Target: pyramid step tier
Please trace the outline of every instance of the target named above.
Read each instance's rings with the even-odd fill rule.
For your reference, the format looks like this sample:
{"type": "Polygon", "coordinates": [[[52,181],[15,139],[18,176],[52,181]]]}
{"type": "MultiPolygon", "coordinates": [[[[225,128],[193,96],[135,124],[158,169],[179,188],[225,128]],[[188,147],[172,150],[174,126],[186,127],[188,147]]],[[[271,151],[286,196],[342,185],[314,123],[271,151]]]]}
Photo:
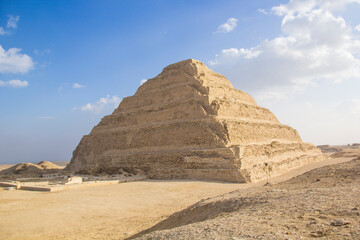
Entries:
{"type": "Polygon", "coordinates": [[[236,119],[226,119],[218,118],[218,121],[211,117],[208,118],[179,120],[142,125],[123,127],[101,130],[94,129],[92,133],[84,138],[88,145],[93,147],[102,154],[105,150],[118,149],[126,149],[147,147],[174,146],[181,148],[191,145],[206,146],[214,146],[239,145],[254,142],[267,142],[271,140],[275,140],[295,142],[301,141],[296,131],[288,126],[277,123],[236,119]],[[183,139],[183,135],[188,136],[183,139]]]}
{"type": "Polygon", "coordinates": [[[192,85],[185,84],[183,85],[176,86],[171,89],[160,89],[156,92],[144,93],[140,95],[136,95],[129,97],[123,98],[123,99],[118,109],[116,109],[114,113],[125,111],[130,109],[139,108],[155,104],[167,102],[175,100],[185,101],[189,99],[196,99],[204,95],[200,92],[199,92],[197,88],[192,85]]]}
{"type": "Polygon", "coordinates": [[[121,169],[125,169],[130,172],[138,169],[147,174],[150,178],[161,179],[171,179],[175,178],[182,179],[225,180],[231,182],[251,182],[261,180],[281,174],[293,168],[315,161],[319,161],[323,159],[321,152],[311,144],[303,143],[285,143],[274,142],[263,144],[254,144],[235,146],[224,148],[208,148],[201,149],[171,150],[140,152],[130,152],[110,151],[98,157],[103,160],[96,165],[86,164],[87,167],[78,169],[79,172],[94,173],[94,171],[113,173],[121,169]],[[204,173],[213,173],[205,177],[204,173]]]}
{"type": "Polygon", "coordinates": [[[320,150],[310,143],[287,143],[273,142],[269,144],[251,144],[240,147],[241,169],[247,173],[250,182],[264,179],[282,174],[293,168],[299,167],[315,161],[320,161],[324,159],[324,156],[320,150]]]}
{"type": "Polygon", "coordinates": [[[198,99],[205,95],[208,102],[217,101],[229,101],[235,99],[239,102],[245,103],[252,106],[257,106],[256,102],[247,94],[233,88],[211,88],[210,90],[200,85],[200,87],[198,81],[190,84],[178,84],[174,86],[168,87],[164,89],[159,89],[155,91],[145,92],[141,94],[136,94],[133,96],[124,98],[119,106],[118,110],[115,110],[114,114],[125,111],[133,109],[145,107],[151,105],[155,105],[161,103],[165,103],[176,100],[181,101],[186,101],[189,99],[198,99]]]}
{"type": "Polygon", "coordinates": [[[185,101],[174,101],[166,103],[153,105],[127,112],[128,111],[115,113],[104,117],[98,126],[95,127],[94,132],[96,132],[108,129],[117,129],[123,127],[128,127],[136,125],[143,126],[154,124],[164,123],[172,121],[181,120],[206,118],[218,115],[223,118],[236,119],[252,122],[270,122],[279,123],[276,117],[267,109],[257,106],[250,105],[240,102],[233,102],[227,101],[228,104],[222,104],[226,101],[215,101],[209,106],[207,99],[201,98],[199,99],[189,99],[185,101]]]}

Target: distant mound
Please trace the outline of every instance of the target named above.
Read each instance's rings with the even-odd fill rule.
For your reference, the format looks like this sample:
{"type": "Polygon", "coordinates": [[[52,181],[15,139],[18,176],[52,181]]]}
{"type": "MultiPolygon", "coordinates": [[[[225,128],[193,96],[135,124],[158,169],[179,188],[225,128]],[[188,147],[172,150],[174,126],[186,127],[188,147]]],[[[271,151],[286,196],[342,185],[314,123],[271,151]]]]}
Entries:
{"type": "Polygon", "coordinates": [[[44,169],[62,169],[63,167],[57,165],[51,162],[47,161],[42,161],[38,163],[37,166],[42,167],[44,169]]]}
{"type": "Polygon", "coordinates": [[[330,157],[334,158],[343,157],[351,157],[351,158],[360,156],[360,148],[354,148],[352,149],[343,149],[337,152],[330,155],[330,157]]]}
{"type": "Polygon", "coordinates": [[[37,164],[29,163],[21,163],[0,171],[0,175],[12,175],[33,176],[38,176],[39,174],[46,173],[50,173],[57,172],[62,169],[64,168],[51,162],[46,161],[42,161],[37,164]]]}
{"type": "Polygon", "coordinates": [[[2,171],[0,173],[6,175],[15,174],[32,173],[40,173],[44,170],[43,169],[42,167],[35,164],[29,163],[21,163],[16,165],[2,171]]]}
{"type": "Polygon", "coordinates": [[[51,162],[59,166],[64,167],[68,164],[69,164],[69,161],[53,161],[51,162]]]}

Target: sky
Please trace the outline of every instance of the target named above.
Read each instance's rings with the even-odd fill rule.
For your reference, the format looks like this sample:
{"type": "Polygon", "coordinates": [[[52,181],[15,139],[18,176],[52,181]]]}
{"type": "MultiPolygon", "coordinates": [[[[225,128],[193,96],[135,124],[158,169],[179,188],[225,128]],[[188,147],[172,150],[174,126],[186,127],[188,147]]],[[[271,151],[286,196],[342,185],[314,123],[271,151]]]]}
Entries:
{"type": "Polygon", "coordinates": [[[98,1],[92,0],[34,1],[0,0],[0,163],[37,162],[44,161],[69,161],[82,136],[88,134],[104,115],[111,114],[124,97],[133,95],[142,82],[159,74],[167,65],[190,58],[202,61],[211,69],[224,75],[235,87],[252,95],[259,105],[270,109],[282,123],[289,125],[297,130],[304,141],[316,144],[346,144],[360,141],[360,0],[256,0],[248,1],[228,0],[224,1],[206,0],[191,1],[145,0],[98,1]]]}

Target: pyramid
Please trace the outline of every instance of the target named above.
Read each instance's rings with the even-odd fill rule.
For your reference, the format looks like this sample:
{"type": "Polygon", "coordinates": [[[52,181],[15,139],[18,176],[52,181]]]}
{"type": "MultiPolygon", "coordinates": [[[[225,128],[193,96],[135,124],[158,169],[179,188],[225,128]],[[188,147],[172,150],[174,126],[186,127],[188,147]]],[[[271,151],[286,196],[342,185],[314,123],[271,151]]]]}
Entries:
{"type": "Polygon", "coordinates": [[[250,182],[281,174],[293,168],[324,159],[321,151],[312,144],[303,142],[296,130],[279,122],[272,112],[258,105],[250,95],[233,87],[225,77],[209,69],[200,61],[189,59],[167,66],[159,75],[140,86],[134,96],[126,97],[112,114],[104,117],[98,125],[94,127],[89,135],[84,136],[73,153],[73,157],[66,170],[90,174],[104,173],[112,174],[122,170],[129,172],[141,171],[152,179],[184,179],[215,180],[231,182],[250,182]]]}

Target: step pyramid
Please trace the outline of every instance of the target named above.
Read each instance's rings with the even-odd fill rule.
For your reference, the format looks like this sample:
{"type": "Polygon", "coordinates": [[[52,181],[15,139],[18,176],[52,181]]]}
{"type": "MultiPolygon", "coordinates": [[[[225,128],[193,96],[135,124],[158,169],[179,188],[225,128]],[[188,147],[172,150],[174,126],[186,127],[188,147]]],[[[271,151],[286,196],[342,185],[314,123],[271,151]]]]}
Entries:
{"type": "Polygon", "coordinates": [[[189,59],[167,66],[159,75],[140,86],[134,96],[124,98],[118,107],[111,115],[105,116],[89,135],[84,136],[73,153],[73,157],[66,170],[90,174],[104,173],[114,174],[122,169],[128,172],[142,171],[151,179],[184,179],[217,180],[231,182],[250,182],[281,174],[293,168],[324,159],[321,151],[312,144],[303,142],[296,130],[279,122],[272,112],[258,105],[250,95],[233,87],[225,77],[209,69],[200,61],[189,59]]]}

